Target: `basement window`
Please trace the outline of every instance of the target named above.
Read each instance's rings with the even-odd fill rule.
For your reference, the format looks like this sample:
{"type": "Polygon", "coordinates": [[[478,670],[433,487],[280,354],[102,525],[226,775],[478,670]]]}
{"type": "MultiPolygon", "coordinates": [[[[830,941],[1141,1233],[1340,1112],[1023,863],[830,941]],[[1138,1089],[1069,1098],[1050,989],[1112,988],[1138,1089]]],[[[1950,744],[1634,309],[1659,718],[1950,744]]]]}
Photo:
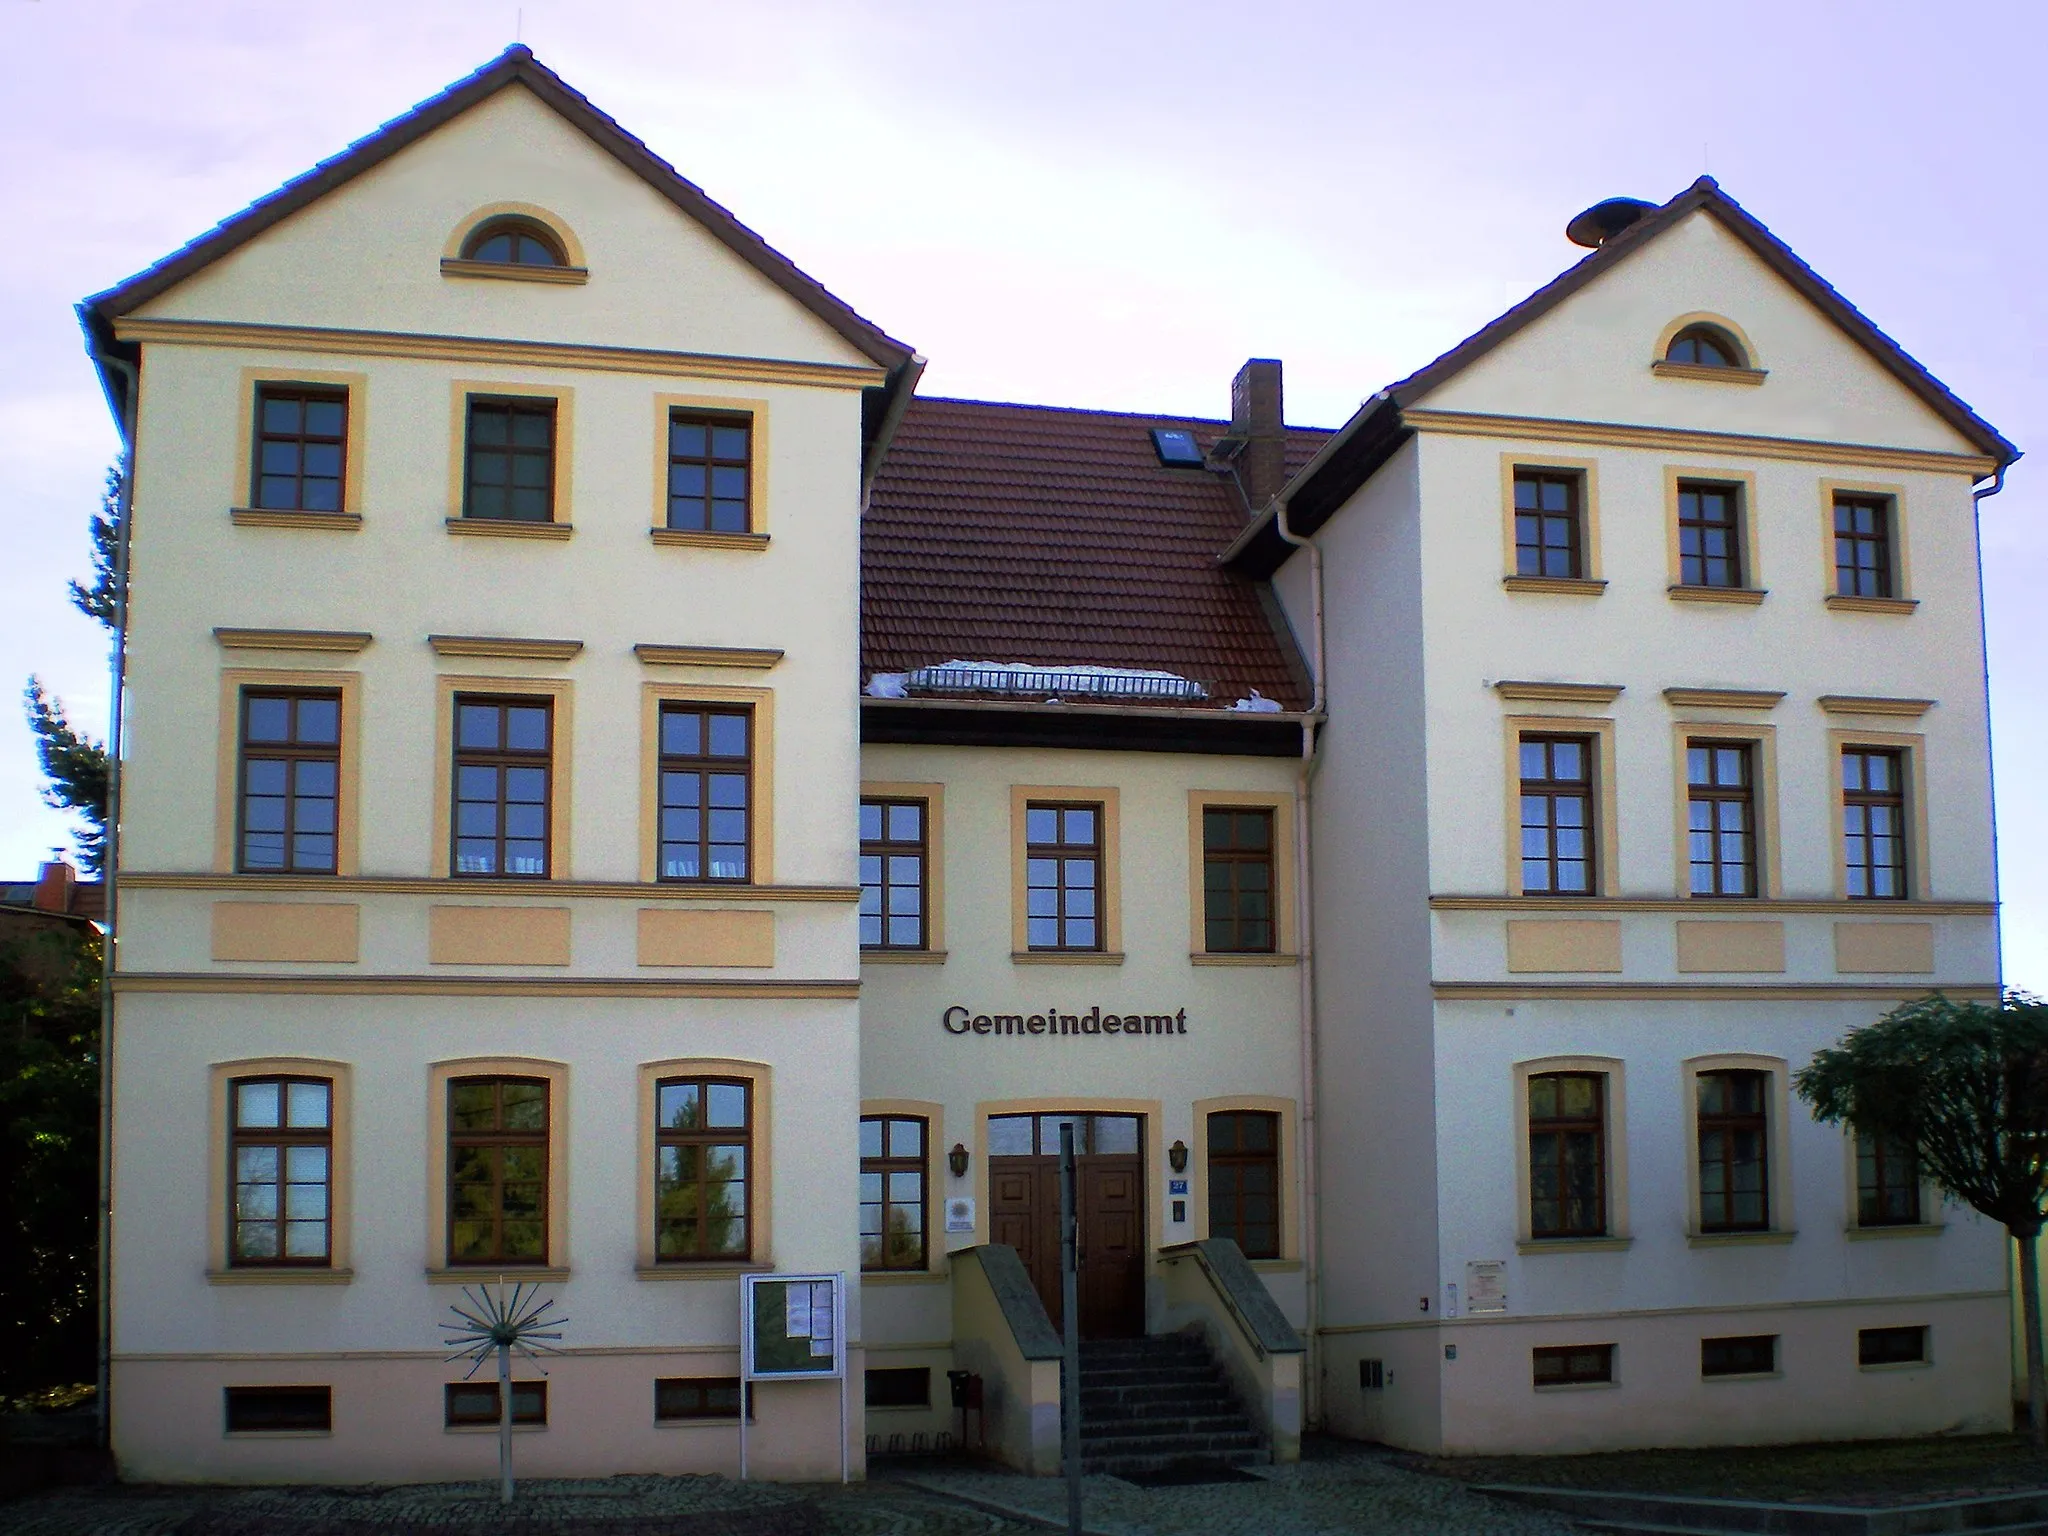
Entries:
{"type": "Polygon", "coordinates": [[[1170,467],[1202,467],[1205,462],[1205,455],[1191,430],[1154,428],[1151,435],[1155,451],[1161,464],[1170,467]]]}
{"type": "Polygon", "coordinates": [[[926,1367],[869,1369],[865,1373],[865,1406],[869,1408],[926,1408],[930,1406],[930,1369],[926,1367]]]}

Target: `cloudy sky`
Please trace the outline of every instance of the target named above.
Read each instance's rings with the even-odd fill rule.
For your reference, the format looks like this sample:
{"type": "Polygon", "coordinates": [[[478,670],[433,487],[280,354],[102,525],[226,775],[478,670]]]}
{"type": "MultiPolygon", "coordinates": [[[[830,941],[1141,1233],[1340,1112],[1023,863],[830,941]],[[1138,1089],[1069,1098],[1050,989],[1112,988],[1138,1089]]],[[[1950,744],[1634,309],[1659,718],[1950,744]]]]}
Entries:
{"type": "MultiPolygon", "coordinates": [[[[12,213],[0,254],[0,432],[0,685],[40,673],[95,730],[104,726],[103,636],[64,602],[64,580],[85,570],[85,522],[115,442],[70,311],[75,300],[128,274],[481,63],[519,35],[546,61],[844,299],[929,356],[928,393],[1221,414],[1235,365],[1253,353],[1285,359],[1290,418],[1326,426],[1570,264],[1564,220],[1606,195],[1668,198],[1705,169],[2019,445],[2048,458],[2048,385],[2038,361],[2045,317],[2038,61],[2048,49],[2048,8],[2037,4],[1772,1],[1433,4],[1083,0],[703,3],[699,0],[368,0],[306,9],[224,0],[177,7],[115,0],[0,0],[0,51],[8,61],[0,176],[12,213]]],[[[1983,511],[2008,978],[2048,992],[2048,701],[2040,594],[2048,588],[2048,478],[2027,460],[1983,511]]],[[[30,741],[13,709],[0,712],[0,878],[24,877],[66,830],[40,803],[30,741]]]]}

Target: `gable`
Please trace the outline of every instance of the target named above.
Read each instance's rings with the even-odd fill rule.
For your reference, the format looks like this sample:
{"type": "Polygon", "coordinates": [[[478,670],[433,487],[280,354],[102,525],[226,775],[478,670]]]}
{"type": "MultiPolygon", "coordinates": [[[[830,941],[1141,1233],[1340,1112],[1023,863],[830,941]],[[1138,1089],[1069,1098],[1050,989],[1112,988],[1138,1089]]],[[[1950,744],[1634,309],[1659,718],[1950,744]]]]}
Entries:
{"type": "Polygon", "coordinates": [[[875,361],[522,84],[510,84],[229,250],[132,311],[141,317],[484,336],[869,366],[875,361]],[[587,284],[565,285],[446,277],[439,264],[452,237],[478,209],[508,202],[545,208],[572,232],[591,270],[587,284]]]}
{"type": "Polygon", "coordinates": [[[1401,398],[1406,407],[1810,439],[1975,454],[1984,451],[1906,383],[1702,205],[1645,240],[1551,307],[1434,386],[1401,398]],[[1649,367],[1673,321],[1691,314],[1712,314],[1730,319],[1755,348],[1753,363],[1768,375],[1760,386],[1656,377],[1649,367]]]}

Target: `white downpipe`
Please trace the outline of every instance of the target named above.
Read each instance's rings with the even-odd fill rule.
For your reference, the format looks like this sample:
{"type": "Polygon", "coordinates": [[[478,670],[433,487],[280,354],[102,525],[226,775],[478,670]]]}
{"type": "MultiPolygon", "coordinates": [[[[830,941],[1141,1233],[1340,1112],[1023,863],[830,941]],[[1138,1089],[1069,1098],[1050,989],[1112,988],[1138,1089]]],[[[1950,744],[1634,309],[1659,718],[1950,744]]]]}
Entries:
{"type": "Polygon", "coordinates": [[[1327,715],[1324,584],[1321,551],[1312,540],[1295,535],[1289,524],[1287,503],[1275,502],[1275,530],[1286,544],[1307,551],[1310,565],[1312,613],[1312,702],[1302,721],[1302,754],[1297,776],[1296,831],[1296,905],[1298,932],[1301,1099],[1300,1130],[1303,1195],[1302,1247],[1306,1313],[1303,1430],[1318,1428],[1322,1420],[1320,1230],[1317,1117],[1318,1052],[1312,864],[1312,795],[1314,774],[1319,766],[1317,726],[1327,715]]]}

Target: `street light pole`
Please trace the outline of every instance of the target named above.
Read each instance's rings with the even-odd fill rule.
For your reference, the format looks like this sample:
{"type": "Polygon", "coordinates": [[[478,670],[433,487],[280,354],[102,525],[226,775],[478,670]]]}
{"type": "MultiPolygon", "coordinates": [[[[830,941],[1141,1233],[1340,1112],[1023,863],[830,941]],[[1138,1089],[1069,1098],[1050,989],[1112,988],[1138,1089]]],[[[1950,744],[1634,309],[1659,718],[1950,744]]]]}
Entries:
{"type": "Polygon", "coordinates": [[[1081,1399],[1079,1372],[1078,1268],[1076,1206],[1076,1167],[1073,1123],[1068,1121],[1060,1125],[1060,1214],[1063,1329],[1062,1385],[1062,1459],[1067,1491],[1067,1529],[1070,1536],[1082,1536],[1081,1399]]]}

